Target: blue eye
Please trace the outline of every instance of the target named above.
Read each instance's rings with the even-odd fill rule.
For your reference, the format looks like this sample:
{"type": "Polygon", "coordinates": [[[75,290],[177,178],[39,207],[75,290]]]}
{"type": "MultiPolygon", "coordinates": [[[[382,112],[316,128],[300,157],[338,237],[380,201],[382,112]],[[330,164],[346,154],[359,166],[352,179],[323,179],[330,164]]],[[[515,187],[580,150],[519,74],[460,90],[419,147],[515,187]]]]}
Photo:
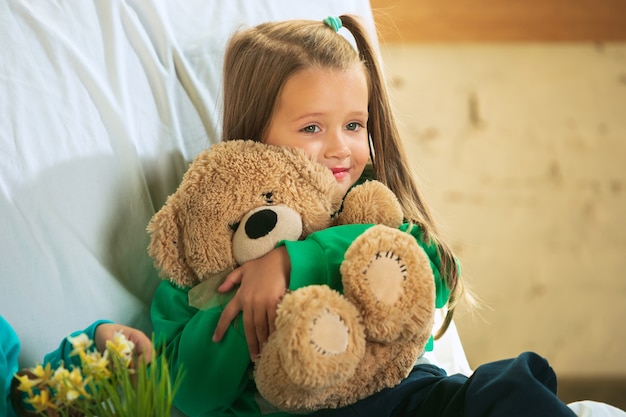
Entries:
{"type": "Polygon", "coordinates": [[[319,127],[315,125],[310,125],[303,128],[302,131],[306,133],[315,133],[319,132],[319,127]]]}
{"type": "Polygon", "coordinates": [[[352,131],[356,131],[360,129],[362,127],[360,123],[356,122],[351,122],[346,125],[346,130],[352,131]]]}

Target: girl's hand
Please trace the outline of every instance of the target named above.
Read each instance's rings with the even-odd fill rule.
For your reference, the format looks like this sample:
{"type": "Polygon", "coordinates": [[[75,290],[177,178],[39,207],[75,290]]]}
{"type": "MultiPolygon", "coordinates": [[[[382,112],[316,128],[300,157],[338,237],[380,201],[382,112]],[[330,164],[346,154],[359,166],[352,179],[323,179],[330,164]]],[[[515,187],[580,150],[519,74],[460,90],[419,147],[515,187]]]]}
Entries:
{"type": "Polygon", "coordinates": [[[243,312],[244,329],[251,359],[254,360],[259,355],[261,348],[275,328],[276,309],[288,287],[290,268],[290,261],[285,246],[277,248],[260,258],[249,261],[229,274],[217,291],[224,293],[229,291],[239,284],[240,286],[232,300],[226,305],[219,320],[213,336],[213,341],[217,343],[221,340],[229,325],[242,310],[243,312]]]}
{"type": "Polygon", "coordinates": [[[146,364],[150,363],[154,353],[152,342],[143,332],[137,329],[119,324],[113,323],[102,323],[96,327],[95,336],[95,343],[97,348],[100,352],[104,352],[106,348],[106,344],[107,340],[112,340],[116,332],[122,332],[127,339],[135,344],[135,352],[139,355],[137,363],[141,363],[141,360],[145,360],[146,364]]]}

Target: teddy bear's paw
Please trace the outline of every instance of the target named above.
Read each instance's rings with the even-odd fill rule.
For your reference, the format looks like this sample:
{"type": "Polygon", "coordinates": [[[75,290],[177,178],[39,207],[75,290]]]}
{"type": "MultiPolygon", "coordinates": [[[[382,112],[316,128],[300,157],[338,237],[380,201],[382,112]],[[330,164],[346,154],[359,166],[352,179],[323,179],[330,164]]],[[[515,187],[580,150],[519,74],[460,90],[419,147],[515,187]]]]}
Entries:
{"type": "Polygon", "coordinates": [[[344,198],[343,209],[336,220],[336,224],[381,224],[396,228],[402,224],[403,216],[403,211],[394,193],[387,187],[378,181],[370,180],[356,186],[351,189],[344,198]]]}
{"type": "Polygon", "coordinates": [[[417,243],[412,235],[394,228],[378,225],[369,229],[356,239],[346,253],[341,268],[345,296],[360,308],[368,340],[386,343],[409,339],[426,332],[430,335],[434,313],[435,294],[433,274],[428,256],[417,243]]]}
{"type": "Polygon", "coordinates": [[[281,336],[274,343],[280,344],[279,355],[281,365],[291,382],[302,388],[309,389],[323,388],[343,382],[353,375],[358,364],[365,353],[365,337],[358,310],[340,294],[326,286],[319,285],[305,287],[286,295],[279,306],[276,322],[276,334],[281,336]]]}

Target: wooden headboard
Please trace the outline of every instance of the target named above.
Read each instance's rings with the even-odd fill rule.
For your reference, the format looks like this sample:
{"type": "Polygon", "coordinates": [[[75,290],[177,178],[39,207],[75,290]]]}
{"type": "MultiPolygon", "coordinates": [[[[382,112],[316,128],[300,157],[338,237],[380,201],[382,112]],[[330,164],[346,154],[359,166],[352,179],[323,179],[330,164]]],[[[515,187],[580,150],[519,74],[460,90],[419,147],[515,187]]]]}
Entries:
{"type": "Polygon", "coordinates": [[[626,40],[626,1],[620,0],[442,0],[370,0],[382,43],[415,42],[565,42],[591,41],[605,42],[626,40]]]}

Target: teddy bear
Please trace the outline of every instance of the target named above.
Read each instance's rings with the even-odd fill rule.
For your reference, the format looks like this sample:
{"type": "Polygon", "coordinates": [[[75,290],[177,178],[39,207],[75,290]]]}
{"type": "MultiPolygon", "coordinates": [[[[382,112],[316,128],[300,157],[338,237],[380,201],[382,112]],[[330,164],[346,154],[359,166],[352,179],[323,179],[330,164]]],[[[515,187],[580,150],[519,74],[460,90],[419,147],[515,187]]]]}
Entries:
{"type": "Polygon", "coordinates": [[[182,287],[193,287],[189,292],[189,304],[201,310],[212,303],[226,303],[216,289],[229,271],[247,261],[264,255],[282,241],[303,239],[315,232],[330,227],[347,227],[351,224],[372,224],[349,245],[340,268],[342,292],[325,285],[310,285],[287,292],[278,306],[275,328],[255,361],[253,376],[260,395],[276,408],[293,412],[304,412],[344,406],[398,383],[405,378],[431,335],[435,305],[434,279],[430,260],[412,235],[397,228],[403,219],[401,207],[394,194],[379,181],[371,181],[355,186],[344,196],[329,169],[310,159],[300,150],[269,145],[249,140],[233,140],[216,144],[199,154],[190,165],[178,188],[151,220],[147,229],[151,237],[148,251],[162,277],[182,287]]]}

